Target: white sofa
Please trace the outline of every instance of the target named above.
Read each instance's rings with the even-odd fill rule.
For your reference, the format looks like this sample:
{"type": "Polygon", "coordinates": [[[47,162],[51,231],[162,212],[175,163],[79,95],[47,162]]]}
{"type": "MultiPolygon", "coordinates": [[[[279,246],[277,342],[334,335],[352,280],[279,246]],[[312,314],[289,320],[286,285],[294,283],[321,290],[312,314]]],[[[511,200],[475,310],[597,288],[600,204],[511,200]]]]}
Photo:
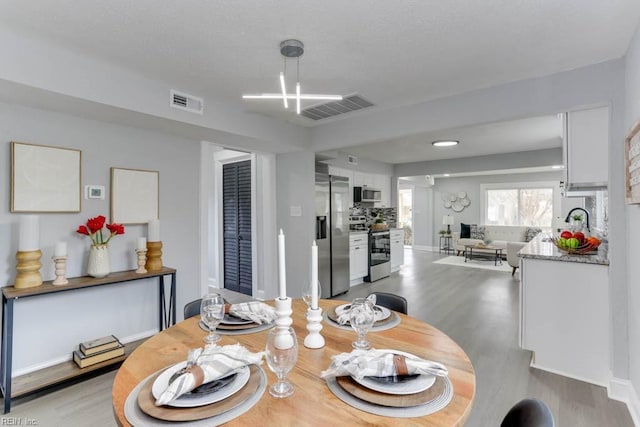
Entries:
{"type": "MultiPolygon", "coordinates": [[[[507,242],[526,242],[526,230],[531,227],[525,226],[509,226],[487,225],[485,228],[485,237],[484,241],[491,241],[491,246],[500,247],[504,249],[503,256],[506,256],[507,242]]],[[[484,240],[468,238],[460,238],[460,232],[452,232],[452,243],[458,255],[464,252],[465,248],[465,245],[474,245],[479,243],[483,243],[484,240]]]]}

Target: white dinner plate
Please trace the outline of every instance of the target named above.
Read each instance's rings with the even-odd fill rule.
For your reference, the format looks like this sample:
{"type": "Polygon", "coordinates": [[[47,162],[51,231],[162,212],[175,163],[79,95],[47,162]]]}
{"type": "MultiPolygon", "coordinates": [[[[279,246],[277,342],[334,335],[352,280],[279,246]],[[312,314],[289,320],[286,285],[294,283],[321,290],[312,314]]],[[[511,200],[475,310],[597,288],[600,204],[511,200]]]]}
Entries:
{"type": "MultiPolygon", "coordinates": [[[[168,406],[177,407],[193,407],[202,406],[220,401],[236,393],[248,382],[250,375],[250,371],[249,367],[245,366],[238,369],[235,379],[229,384],[217,391],[199,396],[179,397],[166,405],[168,406]]],[[[152,394],[156,400],[166,390],[171,375],[186,366],[186,361],[183,361],[165,370],[154,382],[152,389],[152,394]]]]}
{"type": "MultiPolygon", "coordinates": [[[[404,382],[394,383],[382,383],[374,380],[369,377],[364,377],[359,380],[354,377],[352,377],[356,382],[365,387],[378,392],[397,395],[402,395],[418,393],[428,389],[434,384],[436,379],[435,375],[427,374],[422,374],[413,379],[404,382]]],[[[408,358],[418,358],[417,356],[404,352],[396,350],[379,350],[385,352],[389,352],[394,354],[403,355],[408,358]]]]}
{"type": "Polygon", "coordinates": [[[253,323],[253,321],[251,320],[243,319],[233,316],[229,314],[225,314],[223,319],[220,324],[233,325],[243,325],[253,323]]]}
{"type": "MultiPolygon", "coordinates": [[[[377,305],[374,307],[375,311],[375,321],[379,321],[387,319],[391,316],[391,312],[388,308],[377,305]]],[[[349,308],[352,304],[344,304],[336,307],[335,311],[337,318],[341,315],[343,311],[349,308]]]]}

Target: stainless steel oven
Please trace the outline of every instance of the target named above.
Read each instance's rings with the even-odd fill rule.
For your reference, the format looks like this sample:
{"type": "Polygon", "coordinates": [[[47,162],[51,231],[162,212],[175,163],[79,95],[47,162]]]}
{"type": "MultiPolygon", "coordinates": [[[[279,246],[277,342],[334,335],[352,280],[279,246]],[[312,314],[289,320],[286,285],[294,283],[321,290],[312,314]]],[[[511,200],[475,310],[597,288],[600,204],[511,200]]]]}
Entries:
{"type": "Polygon", "coordinates": [[[391,242],[389,229],[384,231],[370,231],[369,236],[369,274],[363,279],[368,282],[372,282],[388,276],[390,275],[390,246],[391,242]]]}

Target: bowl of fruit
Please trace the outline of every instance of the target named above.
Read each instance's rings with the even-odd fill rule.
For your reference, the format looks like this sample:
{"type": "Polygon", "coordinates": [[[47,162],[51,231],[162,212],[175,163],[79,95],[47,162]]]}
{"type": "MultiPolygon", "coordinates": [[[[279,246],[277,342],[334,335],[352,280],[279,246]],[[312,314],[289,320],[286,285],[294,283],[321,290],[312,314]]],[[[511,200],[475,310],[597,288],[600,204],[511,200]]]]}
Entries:
{"type": "Polygon", "coordinates": [[[601,242],[597,237],[586,237],[584,233],[580,232],[563,231],[559,237],[551,239],[554,245],[561,251],[568,254],[577,255],[586,255],[594,253],[597,249],[601,242]]]}

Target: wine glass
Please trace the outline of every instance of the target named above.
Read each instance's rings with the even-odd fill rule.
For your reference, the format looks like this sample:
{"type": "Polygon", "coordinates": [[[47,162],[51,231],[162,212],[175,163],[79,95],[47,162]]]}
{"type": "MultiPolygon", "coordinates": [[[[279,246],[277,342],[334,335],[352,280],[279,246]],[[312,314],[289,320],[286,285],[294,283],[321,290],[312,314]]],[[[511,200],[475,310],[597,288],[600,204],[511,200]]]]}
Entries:
{"type": "Polygon", "coordinates": [[[350,324],[357,334],[357,340],[352,344],[353,348],[366,350],[371,348],[371,344],[365,338],[366,334],[373,326],[375,319],[375,312],[373,303],[369,300],[365,298],[357,298],[352,301],[349,314],[350,324]]]}
{"type": "Polygon", "coordinates": [[[206,343],[211,344],[216,342],[221,338],[216,332],[216,327],[222,320],[224,316],[224,311],[225,303],[223,297],[218,294],[214,293],[205,295],[202,299],[201,306],[201,320],[209,328],[209,334],[203,339],[206,343]]]}
{"type": "MultiPolygon", "coordinates": [[[[312,288],[311,281],[309,285],[306,289],[303,294],[303,299],[306,304],[307,304],[308,308],[311,308],[312,292],[312,288]]],[[[321,286],[319,280],[317,283],[317,290],[318,300],[322,299],[321,298],[321,286]]]]}
{"type": "Polygon", "coordinates": [[[292,395],[294,391],[294,386],[286,380],[286,374],[294,367],[297,360],[298,352],[298,346],[295,332],[292,327],[282,328],[276,327],[269,332],[266,345],[266,360],[269,367],[277,376],[277,382],[269,389],[269,393],[276,398],[283,398],[292,395]]]}

